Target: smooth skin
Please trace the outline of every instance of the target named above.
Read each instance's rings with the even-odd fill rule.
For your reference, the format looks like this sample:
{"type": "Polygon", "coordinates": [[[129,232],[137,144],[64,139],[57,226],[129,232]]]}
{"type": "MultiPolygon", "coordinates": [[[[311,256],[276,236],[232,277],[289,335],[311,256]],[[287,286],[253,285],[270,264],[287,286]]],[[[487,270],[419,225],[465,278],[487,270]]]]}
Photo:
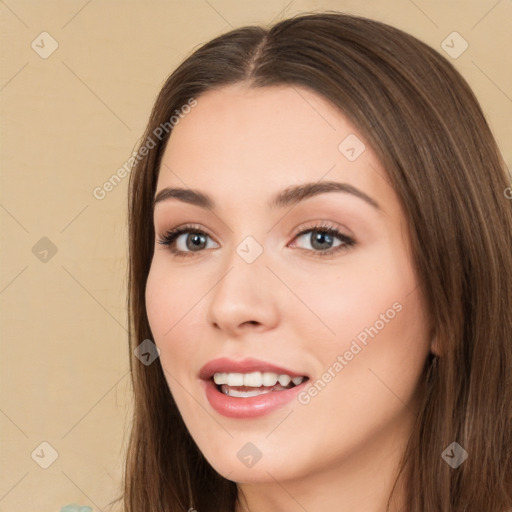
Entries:
{"type": "MultiPolygon", "coordinates": [[[[407,231],[407,221],[384,169],[367,143],[345,116],[322,97],[302,87],[279,86],[254,89],[241,82],[203,94],[193,110],[174,128],[164,154],[156,191],[172,187],[197,189],[211,196],[217,206],[212,210],[171,198],[154,205],[155,250],[146,288],[147,315],[169,387],[192,437],[215,470],[238,485],[247,500],[236,512],[325,512],[382,512],[385,508],[417,407],[417,391],[426,357],[434,347],[426,307],[416,278],[407,231]],[[310,383],[322,378],[362,331],[371,326],[397,302],[403,308],[305,405],[296,400],[268,414],[254,419],[224,418],[209,405],[198,375],[202,365],[218,357],[261,359],[311,376],[310,383]],[[270,209],[265,202],[287,187],[318,181],[334,181],[355,187],[378,203],[379,208],[348,192],[326,192],[282,208],[270,209]],[[175,256],[167,246],[157,242],[168,230],[190,223],[205,233],[198,250],[194,244],[194,229],[176,239],[175,247],[187,256],[175,256]],[[353,133],[367,146],[358,158],[350,162],[338,145],[353,133]],[[250,235],[264,251],[253,263],[247,263],[235,250],[250,235]],[[246,443],[253,443],[261,453],[260,461],[248,468],[236,455],[246,443]],[[328,224],[356,243],[351,246],[334,236],[320,244],[317,226],[328,224]],[[344,250],[321,256],[342,246],[344,250]]],[[[400,496],[392,511],[400,510],[400,496]]]]}

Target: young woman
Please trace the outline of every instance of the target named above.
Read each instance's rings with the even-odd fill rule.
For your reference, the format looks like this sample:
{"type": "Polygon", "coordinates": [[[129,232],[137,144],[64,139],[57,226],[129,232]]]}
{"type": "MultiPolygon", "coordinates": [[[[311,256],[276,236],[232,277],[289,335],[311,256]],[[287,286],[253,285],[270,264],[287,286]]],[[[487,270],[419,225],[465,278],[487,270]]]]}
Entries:
{"type": "Polygon", "coordinates": [[[131,358],[135,405],[126,469],[124,505],[125,512],[280,512],[334,510],[338,512],[506,512],[512,505],[512,208],[510,178],[482,111],[466,82],[447,60],[412,36],[379,22],[336,13],[295,16],[270,28],[248,27],[230,31],[199,48],[169,77],[157,99],[131,175],[129,210],[130,234],[129,289],[130,347],[141,359],[131,358]]]}

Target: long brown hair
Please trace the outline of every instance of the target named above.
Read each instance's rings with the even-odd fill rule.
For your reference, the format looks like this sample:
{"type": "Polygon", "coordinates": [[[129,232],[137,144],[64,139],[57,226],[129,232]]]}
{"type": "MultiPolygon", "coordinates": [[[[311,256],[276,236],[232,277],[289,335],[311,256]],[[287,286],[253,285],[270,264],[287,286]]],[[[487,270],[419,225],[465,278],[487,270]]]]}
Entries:
{"type": "Polygon", "coordinates": [[[256,88],[275,85],[304,86],[324,97],[341,110],[369,142],[380,159],[406,214],[418,281],[424,295],[441,355],[424,367],[421,405],[403,460],[401,475],[405,480],[407,512],[501,512],[512,506],[512,201],[506,198],[511,180],[477,100],[464,79],[445,58],[415,38],[386,24],[359,17],[330,12],[302,15],[279,22],[268,29],[257,27],[238,28],[205,44],[184,61],[166,81],[156,101],[129,182],[129,299],[131,371],[134,395],[134,414],[126,462],[123,500],[125,512],[156,512],[187,511],[191,506],[200,512],[234,512],[238,493],[236,484],[220,476],[207,462],[189,434],[169,390],[159,359],[147,367],[131,354],[144,339],[153,339],[145,308],[145,287],[152,259],[155,235],[152,220],[152,207],[162,155],[172,129],[171,116],[206,91],[243,81],[256,88]],[[455,470],[442,459],[442,452],[455,441],[468,452],[468,459],[455,470]]]}

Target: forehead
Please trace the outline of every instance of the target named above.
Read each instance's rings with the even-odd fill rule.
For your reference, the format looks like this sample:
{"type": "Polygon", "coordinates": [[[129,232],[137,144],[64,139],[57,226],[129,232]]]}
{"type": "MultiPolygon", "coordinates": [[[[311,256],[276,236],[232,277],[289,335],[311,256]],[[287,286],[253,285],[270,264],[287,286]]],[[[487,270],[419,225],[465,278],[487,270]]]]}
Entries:
{"type": "Polygon", "coordinates": [[[252,89],[246,84],[235,84],[205,93],[197,98],[197,105],[178,122],[170,137],[162,160],[156,192],[165,187],[187,187],[204,190],[217,199],[220,204],[238,201],[241,207],[255,201],[261,204],[277,191],[293,185],[324,180],[344,182],[363,190],[370,196],[383,194],[382,186],[385,181],[385,173],[374,153],[348,119],[325,98],[305,88],[293,86],[276,86],[252,89]]]}
{"type": "MultiPolygon", "coordinates": [[[[198,147],[197,156],[215,149],[218,156],[236,155],[240,159],[248,150],[265,149],[265,157],[273,150],[276,155],[283,155],[292,162],[299,151],[304,154],[306,149],[308,154],[320,146],[319,142],[324,141],[323,147],[330,143],[333,152],[337,152],[337,141],[342,133],[350,134],[355,130],[335,107],[325,99],[312,91],[296,86],[279,86],[252,88],[243,82],[207,92],[197,99],[197,106],[179,122],[173,131],[168,146],[173,150],[186,138],[188,142],[194,141],[198,147]],[[236,140],[237,146],[229,146],[229,138],[236,140]],[[307,149],[303,146],[304,140],[308,141],[307,149]],[[222,147],[222,155],[218,152],[222,147]]],[[[258,159],[258,155],[251,154],[252,158],[258,159]]]]}

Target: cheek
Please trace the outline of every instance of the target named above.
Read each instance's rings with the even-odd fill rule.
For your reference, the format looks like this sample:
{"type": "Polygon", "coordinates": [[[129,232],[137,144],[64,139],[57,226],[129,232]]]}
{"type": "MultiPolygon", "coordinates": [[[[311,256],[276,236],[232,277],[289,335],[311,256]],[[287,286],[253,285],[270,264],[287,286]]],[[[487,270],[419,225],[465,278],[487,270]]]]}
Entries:
{"type": "MultiPolygon", "coordinates": [[[[319,341],[316,352],[322,374],[317,381],[318,393],[310,400],[317,414],[322,415],[326,411],[343,416],[346,411],[358,414],[368,425],[375,424],[395,413],[412,399],[422,373],[424,362],[430,348],[428,318],[418,290],[414,288],[413,281],[389,274],[385,281],[381,275],[380,287],[365,278],[351,284],[359,287],[349,291],[350,299],[340,296],[337,311],[330,318],[331,327],[336,331],[336,337],[329,342],[319,341]]],[[[357,436],[357,427],[351,435],[357,436]]],[[[305,396],[304,403],[309,399],[305,396]]]]}
{"type": "MultiPolygon", "coordinates": [[[[379,331],[391,324],[400,325],[399,315],[403,318],[404,314],[398,314],[397,309],[402,309],[400,304],[411,296],[416,285],[414,273],[409,263],[401,253],[382,246],[380,252],[377,248],[349,256],[341,265],[316,273],[314,280],[306,272],[296,279],[294,286],[295,295],[303,298],[310,311],[307,316],[310,334],[316,328],[320,334],[318,338],[325,347],[340,349],[349,346],[351,341],[358,336],[364,342],[366,330],[376,324],[379,331]]],[[[297,315],[300,307],[304,314],[304,306],[298,303],[291,311],[297,315]]]]}
{"type": "Polygon", "coordinates": [[[174,299],[173,295],[165,292],[170,283],[168,277],[164,277],[164,273],[160,271],[159,266],[152,262],[146,285],[145,296],[147,314],[152,333],[155,338],[155,343],[162,339],[167,331],[173,326],[173,313],[176,300],[174,299]]]}
{"type": "MultiPolygon", "coordinates": [[[[200,283],[194,283],[199,286],[191,286],[191,280],[186,284],[182,274],[170,271],[156,261],[152,266],[149,273],[145,293],[146,307],[149,324],[156,344],[160,351],[160,357],[163,367],[174,374],[187,368],[183,361],[189,360],[197,349],[191,341],[200,337],[195,334],[195,325],[198,329],[200,324],[196,320],[200,310],[198,302],[201,296],[200,283]]],[[[206,292],[206,287],[202,294],[206,292]]]]}
{"type": "MultiPolygon", "coordinates": [[[[315,343],[303,348],[314,351],[319,370],[329,382],[336,382],[328,385],[333,393],[335,388],[342,386],[345,394],[349,389],[352,396],[365,395],[365,401],[375,397],[375,404],[378,408],[380,399],[392,396],[386,386],[405,398],[414,391],[430,347],[427,314],[416,283],[414,272],[404,252],[390,250],[388,245],[387,250],[375,251],[368,258],[358,257],[357,262],[340,267],[331,279],[325,277],[316,280],[317,286],[311,286],[311,281],[303,280],[297,293],[309,298],[308,304],[323,322],[315,320],[302,327],[302,332],[310,334],[302,338],[314,339],[315,343]],[[330,371],[337,379],[325,373],[330,371]],[[315,331],[323,334],[315,336],[315,331]]],[[[324,399],[336,399],[329,393],[325,393],[324,399]]]]}
{"type": "Polygon", "coordinates": [[[358,449],[382,434],[382,430],[397,425],[415,409],[412,405],[429,347],[424,311],[417,294],[405,287],[400,295],[397,289],[389,295],[383,295],[381,301],[370,301],[366,307],[345,302],[346,310],[339,313],[334,327],[337,331],[337,339],[331,342],[320,342],[314,350],[319,370],[311,384],[298,398],[303,407],[295,418],[310,425],[311,431],[322,432],[322,436],[330,442],[325,446],[320,442],[306,455],[315,461],[319,451],[325,450],[325,458],[346,455],[347,451],[358,449]]]}

